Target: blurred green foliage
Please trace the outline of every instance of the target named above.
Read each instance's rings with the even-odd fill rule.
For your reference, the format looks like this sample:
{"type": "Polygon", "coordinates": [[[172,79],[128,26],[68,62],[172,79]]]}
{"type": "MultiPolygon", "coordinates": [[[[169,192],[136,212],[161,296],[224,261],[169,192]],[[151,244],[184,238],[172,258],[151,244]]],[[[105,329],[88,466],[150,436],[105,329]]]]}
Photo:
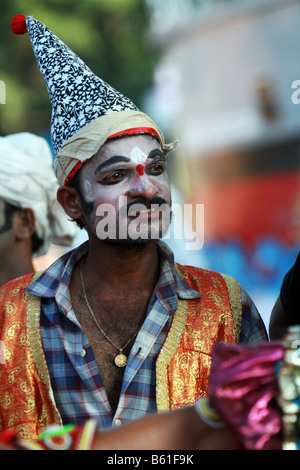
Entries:
{"type": "Polygon", "coordinates": [[[10,24],[11,18],[17,14],[30,15],[42,22],[82,58],[93,71],[97,75],[131,99],[137,106],[141,106],[142,99],[145,92],[151,85],[153,72],[159,53],[147,42],[148,24],[147,12],[143,0],[6,0],[0,0],[0,80],[5,83],[5,104],[0,104],[0,135],[23,131],[42,133],[48,133],[51,111],[51,107],[44,79],[40,73],[33,53],[28,35],[20,36],[12,34],[10,24]]]}

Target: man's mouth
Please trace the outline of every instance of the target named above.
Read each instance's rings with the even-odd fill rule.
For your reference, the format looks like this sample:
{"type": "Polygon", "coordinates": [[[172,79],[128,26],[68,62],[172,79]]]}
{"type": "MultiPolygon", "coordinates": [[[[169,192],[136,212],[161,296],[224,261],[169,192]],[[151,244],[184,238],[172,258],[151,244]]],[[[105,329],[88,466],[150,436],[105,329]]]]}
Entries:
{"type": "Polygon", "coordinates": [[[144,204],[138,203],[140,204],[134,204],[129,207],[128,212],[128,218],[132,219],[133,218],[139,217],[139,219],[154,219],[159,218],[160,214],[162,213],[162,209],[161,204],[152,204],[146,203],[148,204],[144,204]]]}
{"type": "Polygon", "coordinates": [[[157,208],[147,208],[144,210],[138,211],[140,215],[141,214],[145,214],[155,212],[157,211],[157,208]]]}

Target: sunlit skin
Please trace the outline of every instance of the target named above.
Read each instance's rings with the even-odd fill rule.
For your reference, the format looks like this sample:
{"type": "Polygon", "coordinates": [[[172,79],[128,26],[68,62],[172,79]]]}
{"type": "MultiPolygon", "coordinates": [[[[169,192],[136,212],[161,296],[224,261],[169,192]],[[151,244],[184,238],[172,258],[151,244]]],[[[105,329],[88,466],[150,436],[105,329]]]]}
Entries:
{"type": "MultiPolygon", "coordinates": [[[[159,450],[163,451],[167,450],[241,450],[242,448],[230,429],[226,428],[213,428],[202,421],[192,406],[185,406],[185,407],[164,413],[156,414],[152,414],[125,424],[120,427],[115,427],[104,430],[96,435],[94,441],[93,450],[159,450]]],[[[176,463],[184,463],[186,458],[185,454],[175,453],[174,460],[177,456],[176,463]]],[[[0,443],[0,450],[11,450],[11,448],[5,445],[0,443]]],[[[163,454],[161,462],[168,462],[167,455],[163,454]]],[[[188,453],[191,457],[191,463],[196,463],[193,453],[188,453]]],[[[154,459],[154,464],[158,461],[154,459]]]]}

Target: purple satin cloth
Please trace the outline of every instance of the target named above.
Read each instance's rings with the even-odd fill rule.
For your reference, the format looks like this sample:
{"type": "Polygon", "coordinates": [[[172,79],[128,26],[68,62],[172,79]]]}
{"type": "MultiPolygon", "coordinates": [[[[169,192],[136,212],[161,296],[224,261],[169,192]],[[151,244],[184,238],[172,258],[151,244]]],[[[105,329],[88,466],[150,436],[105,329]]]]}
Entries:
{"type": "Polygon", "coordinates": [[[276,371],[277,364],[284,356],[284,349],[280,343],[262,343],[251,346],[222,344],[216,344],[213,353],[210,386],[210,402],[213,408],[221,414],[238,438],[243,448],[249,450],[265,450],[272,449],[281,450],[281,442],[279,436],[281,429],[281,411],[276,399],[279,395],[279,388],[276,371]]]}

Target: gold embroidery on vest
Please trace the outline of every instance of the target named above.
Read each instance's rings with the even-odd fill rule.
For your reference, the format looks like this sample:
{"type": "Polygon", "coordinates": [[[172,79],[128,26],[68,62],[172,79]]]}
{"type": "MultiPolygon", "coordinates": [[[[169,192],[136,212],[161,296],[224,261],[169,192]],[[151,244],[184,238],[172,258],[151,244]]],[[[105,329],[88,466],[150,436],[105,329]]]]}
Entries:
{"type": "Polygon", "coordinates": [[[221,286],[221,283],[219,279],[215,277],[212,278],[212,282],[215,286],[219,287],[217,286],[221,286]]]}
{"type": "Polygon", "coordinates": [[[29,394],[33,392],[32,388],[31,387],[26,381],[22,381],[22,383],[21,381],[19,385],[20,391],[21,391],[25,394],[29,394]]]}
{"type": "Polygon", "coordinates": [[[8,383],[10,384],[14,384],[14,383],[16,379],[16,377],[19,372],[19,368],[17,367],[15,368],[9,373],[8,378],[8,383]]]}
{"type": "Polygon", "coordinates": [[[11,360],[12,354],[11,350],[8,347],[6,343],[5,342],[4,358],[5,362],[9,362],[11,360]]]}
{"type": "Polygon", "coordinates": [[[28,440],[32,439],[32,435],[31,432],[28,432],[28,427],[24,425],[20,425],[18,426],[17,427],[17,431],[21,438],[22,439],[24,440],[28,440]]]}
{"type": "Polygon", "coordinates": [[[28,398],[27,403],[27,408],[26,408],[22,411],[26,414],[31,414],[34,410],[35,412],[35,408],[36,404],[34,398],[28,398]]]}
{"type": "Polygon", "coordinates": [[[220,295],[215,294],[217,293],[211,292],[206,293],[207,297],[212,299],[219,308],[223,303],[223,300],[220,295]]]}
{"type": "Polygon", "coordinates": [[[11,417],[9,421],[8,422],[8,428],[12,428],[14,427],[16,422],[19,422],[19,416],[16,412],[15,414],[11,415],[11,417]]]}
{"type": "Polygon", "coordinates": [[[213,315],[213,314],[212,310],[208,309],[207,309],[203,311],[202,315],[203,321],[208,323],[210,322],[213,315]]]}
{"type": "Polygon", "coordinates": [[[211,353],[213,345],[217,342],[235,342],[238,335],[238,327],[241,309],[238,305],[238,284],[227,278],[227,284],[220,274],[198,268],[193,268],[176,265],[176,270],[189,285],[201,294],[201,298],[186,300],[186,318],[176,348],[173,352],[173,357],[166,358],[162,355],[157,362],[157,404],[158,412],[165,411],[192,404],[198,397],[206,395],[209,391],[209,376],[211,364],[211,353]],[[233,301],[236,301],[234,316],[232,309],[233,301]],[[232,287],[233,293],[229,292],[232,287]]]}
{"type": "Polygon", "coordinates": [[[11,282],[10,286],[1,290],[0,295],[2,299],[1,309],[4,313],[0,316],[1,336],[5,342],[4,361],[1,365],[0,370],[0,429],[14,428],[19,436],[25,439],[35,439],[45,426],[52,424],[63,424],[55,404],[40,334],[40,298],[27,293],[24,289],[42,273],[38,273],[34,276],[26,275],[11,282]]]}
{"type": "MultiPolygon", "coordinates": [[[[51,386],[50,378],[48,369],[43,349],[42,344],[40,333],[40,304],[41,302],[40,297],[35,296],[30,294],[26,294],[27,298],[28,306],[28,335],[34,362],[35,362],[40,376],[46,386],[53,403],[54,412],[55,416],[55,420],[57,424],[63,424],[58,410],[54,401],[53,392],[51,386]]],[[[41,272],[37,272],[34,276],[31,283],[35,281],[41,274],[41,272]]]]}
{"type": "Polygon", "coordinates": [[[20,334],[19,339],[19,344],[24,347],[29,345],[29,342],[27,336],[25,332],[24,332],[20,334]]]}
{"type": "Polygon", "coordinates": [[[7,302],[4,305],[4,311],[6,315],[10,315],[14,314],[15,310],[15,305],[14,307],[13,303],[7,302]]]}
{"type": "Polygon", "coordinates": [[[10,338],[14,338],[16,336],[17,330],[21,328],[21,323],[19,322],[17,322],[13,324],[7,331],[7,336],[10,338]]]}
{"type": "Polygon", "coordinates": [[[222,274],[222,276],[226,283],[232,309],[233,316],[234,320],[236,340],[238,343],[241,329],[242,315],[241,294],[239,286],[237,281],[232,277],[228,275],[222,274]]]}
{"type": "Polygon", "coordinates": [[[9,393],[5,393],[1,398],[1,402],[3,407],[5,408],[9,408],[10,407],[12,403],[12,399],[10,394],[9,393]]]}
{"type": "Polygon", "coordinates": [[[167,367],[173,357],[176,350],[179,344],[183,330],[184,330],[187,314],[187,300],[179,300],[177,311],[175,312],[173,321],[169,333],[157,359],[156,368],[156,399],[158,412],[164,412],[170,409],[168,384],[167,367]]]}

